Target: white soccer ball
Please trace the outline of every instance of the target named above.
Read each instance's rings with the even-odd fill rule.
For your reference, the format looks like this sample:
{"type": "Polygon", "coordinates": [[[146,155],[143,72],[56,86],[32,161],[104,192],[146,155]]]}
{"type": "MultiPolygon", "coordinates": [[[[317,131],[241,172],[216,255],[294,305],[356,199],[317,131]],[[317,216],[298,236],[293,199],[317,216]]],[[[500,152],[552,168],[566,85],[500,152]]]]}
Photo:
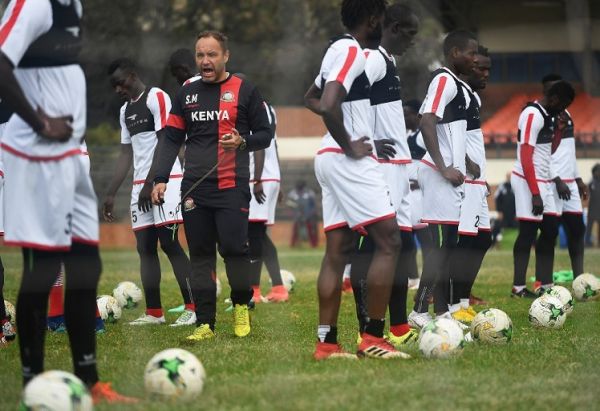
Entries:
{"type": "Polygon", "coordinates": [[[573,294],[577,300],[582,301],[587,301],[596,299],[600,294],[600,281],[597,277],[592,274],[586,273],[580,275],[575,278],[572,284],[573,294]]]}
{"type": "Polygon", "coordinates": [[[463,333],[460,327],[454,320],[443,318],[438,318],[429,322],[421,331],[419,337],[419,348],[425,357],[430,358],[445,358],[460,353],[464,347],[465,343],[463,333]]]}
{"type": "Polygon", "coordinates": [[[14,305],[10,302],[6,300],[4,300],[5,311],[9,321],[14,324],[16,324],[16,310],[14,305]]]}
{"type": "Polygon", "coordinates": [[[529,322],[535,326],[556,329],[562,327],[566,319],[566,313],[560,300],[556,297],[546,294],[534,300],[529,310],[529,322]]]}
{"type": "Polygon", "coordinates": [[[216,296],[219,297],[222,291],[222,286],[221,282],[217,276],[216,281],[216,296]]]}
{"type": "Polygon", "coordinates": [[[89,411],[93,410],[93,402],[88,390],[84,383],[77,377],[67,372],[61,371],[47,371],[37,376],[27,384],[22,394],[22,400],[19,409],[30,410],[59,411],[89,411]]]}
{"type": "Polygon", "coordinates": [[[573,310],[574,302],[572,294],[570,293],[568,289],[562,286],[555,285],[548,289],[546,289],[544,295],[548,295],[553,296],[559,299],[563,305],[563,310],[564,308],[566,315],[570,314],[573,310]]]}
{"type": "Polygon", "coordinates": [[[122,309],[117,300],[113,296],[107,295],[102,295],[97,298],[97,304],[98,310],[102,319],[103,320],[110,323],[114,323],[121,318],[122,313],[122,309]]]}
{"type": "Polygon", "coordinates": [[[502,344],[510,342],[512,338],[513,328],[512,321],[504,311],[493,308],[480,311],[474,318],[471,324],[471,334],[474,340],[486,343],[497,344],[502,344]]]}
{"type": "Polygon", "coordinates": [[[165,350],[158,353],[149,361],[145,369],[145,373],[144,380],[147,393],[160,398],[175,398],[187,401],[192,399],[201,393],[206,376],[205,370],[198,358],[191,353],[181,349],[175,348],[165,350]]]}
{"type": "Polygon", "coordinates": [[[294,287],[296,282],[296,278],[293,273],[287,270],[281,270],[280,272],[282,280],[284,286],[288,292],[292,291],[294,287]]]}
{"type": "Polygon", "coordinates": [[[142,299],[142,292],[140,288],[134,283],[130,281],[125,281],[119,283],[113,291],[113,295],[114,297],[122,308],[130,309],[135,307],[142,299]]]}

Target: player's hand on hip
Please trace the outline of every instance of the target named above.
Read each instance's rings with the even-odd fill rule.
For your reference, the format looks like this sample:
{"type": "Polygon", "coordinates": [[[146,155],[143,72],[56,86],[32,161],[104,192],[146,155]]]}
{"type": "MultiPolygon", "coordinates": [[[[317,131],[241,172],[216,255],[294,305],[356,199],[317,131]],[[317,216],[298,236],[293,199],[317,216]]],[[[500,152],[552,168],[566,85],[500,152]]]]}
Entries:
{"type": "Polygon", "coordinates": [[[221,138],[220,143],[225,151],[233,151],[237,149],[242,143],[242,139],[238,131],[233,127],[231,133],[226,134],[221,138]]]}
{"type": "Polygon", "coordinates": [[[151,196],[153,187],[151,183],[145,183],[142,189],[139,194],[138,199],[138,210],[142,212],[148,212],[151,210],[152,206],[151,196]]]}
{"type": "Polygon", "coordinates": [[[373,149],[372,145],[368,143],[369,137],[364,136],[356,140],[350,141],[349,146],[348,152],[344,153],[348,156],[354,159],[360,159],[367,156],[372,155],[373,149]]]}
{"type": "Polygon", "coordinates": [[[454,187],[458,187],[464,183],[465,176],[457,169],[452,166],[449,166],[441,170],[442,176],[451,183],[454,187]]]}
{"type": "Polygon", "coordinates": [[[376,150],[378,158],[388,160],[391,158],[393,158],[396,152],[394,145],[394,141],[391,139],[383,139],[379,140],[374,140],[374,143],[376,150]]]}
{"type": "Polygon", "coordinates": [[[114,197],[112,196],[107,196],[103,204],[102,210],[102,214],[105,221],[109,222],[113,222],[114,220],[113,210],[114,208],[114,197]]]}
{"type": "Polygon", "coordinates": [[[156,184],[155,184],[151,194],[152,203],[156,205],[160,205],[164,203],[164,198],[167,187],[167,184],[163,183],[158,183],[156,184]]]}
{"type": "Polygon", "coordinates": [[[544,209],[544,205],[541,196],[538,194],[532,196],[532,211],[533,215],[538,216],[543,214],[544,209]]]}
{"type": "Polygon", "coordinates": [[[47,139],[60,142],[64,142],[70,139],[73,132],[72,123],[73,119],[72,116],[65,116],[53,118],[48,116],[41,108],[37,108],[37,112],[45,126],[38,132],[41,136],[47,139]]]}
{"type": "Polygon", "coordinates": [[[555,182],[556,187],[559,198],[566,201],[570,200],[571,194],[570,187],[569,189],[568,185],[561,180],[557,180],[559,181],[555,182]]]}
{"type": "Polygon", "coordinates": [[[264,192],[264,190],[262,182],[255,182],[253,186],[253,193],[256,200],[259,204],[263,204],[266,200],[266,195],[264,192]]]}

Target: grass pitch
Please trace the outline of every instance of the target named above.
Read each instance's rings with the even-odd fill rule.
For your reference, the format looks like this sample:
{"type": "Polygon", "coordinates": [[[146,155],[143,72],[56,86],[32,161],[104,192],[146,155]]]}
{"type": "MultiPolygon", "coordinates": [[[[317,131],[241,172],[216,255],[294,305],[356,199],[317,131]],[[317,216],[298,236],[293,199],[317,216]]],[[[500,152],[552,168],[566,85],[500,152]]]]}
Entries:
{"type": "MultiPolygon", "coordinates": [[[[112,382],[118,391],[144,399],[137,407],[98,405],[99,410],[188,410],[192,409],[221,410],[248,410],[271,409],[293,410],[444,409],[556,409],[583,410],[600,409],[597,390],[600,373],[600,302],[579,303],[561,331],[539,330],[528,325],[527,312],[531,300],[516,300],[508,297],[512,275],[512,256],[509,250],[494,250],[488,254],[474,290],[476,294],[490,301],[491,305],[507,312],[514,324],[514,339],[509,345],[496,347],[469,344],[460,357],[447,360],[428,360],[420,356],[416,348],[409,351],[415,358],[407,361],[336,361],[318,363],[312,360],[317,320],[317,309],[315,281],[323,251],[296,251],[282,250],[280,254],[281,265],[295,274],[298,280],[289,304],[261,305],[253,312],[253,332],[247,339],[233,337],[231,315],[224,312],[223,300],[228,292],[222,266],[219,271],[225,289],[219,300],[216,339],[194,345],[185,344],[184,339],[192,330],[188,327],[173,328],[165,326],[132,327],[125,324],[143,313],[143,306],[125,312],[119,324],[107,325],[107,333],[98,337],[98,361],[101,378],[112,382]],[[207,378],[203,394],[191,404],[153,401],[144,395],[143,371],[147,361],[158,351],[172,347],[181,347],[197,355],[206,368],[207,378]]],[[[105,268],[98,294],[110,294],[118,281],[131,280],[140,285],[137,254],[129,251],[104,251],[102,255],[105,268]]],[[[0,351],[0,410],[17,409],[21,385],[18,345],[14,344],[0,351]]],[[[46,345],[46,369],[72,370],[66,335],[48,334],[46,345]]],[[[348,349],[355,349],[356,332],[353,299],[347,294],[343,299],[340,321],[340,341],[348,349]]],[[[7,272],[6,299],[15,302],[21,263],[19,253],[5,251],[2,256],[7,272]]],[[[163,306],[170,307],[180,304],[177,286],[167,261],[163,259],[163,306]]],[[[587,251],[586,268],[593,273],[600,263],[600,251],[587,251]]],[[[557,269],[569,268],[568,256],[563,250],[557,253],[557,269]]],[[[172,323],[177,316],[169,314],[167,320],[172,323]]],[[[269,290],[265,274],[263,291],[269,290]]]]}

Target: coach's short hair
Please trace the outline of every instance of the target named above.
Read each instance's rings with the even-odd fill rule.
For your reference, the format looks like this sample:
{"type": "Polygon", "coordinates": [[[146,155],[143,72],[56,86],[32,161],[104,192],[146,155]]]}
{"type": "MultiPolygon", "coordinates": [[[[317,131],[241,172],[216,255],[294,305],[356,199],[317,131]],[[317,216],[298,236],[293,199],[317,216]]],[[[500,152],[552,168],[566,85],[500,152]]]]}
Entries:
{"type": "Polygon", "coordinates": [[[207,38],[211,37],[218,41],[220,44],[224,52],[229,50],[228,44],[229,40],[227,36],[223,33],[219,31],[213,30],[208,30],[202,32],[198,34],[197,40],[199,40],[203,38],[207,38]]]}
{"type": "Polygon", "coordinates": [[[384,14],[386,10],[386,0],[343,0],[341,7],[341,17],[343,25],[348,29],[352,30],[356,28],[365,21],[365,19],[371,16],[376,16],[384,14]]]}
{"type": "Polygon", "coordinates": [[[541,83],[544,84],[551,82],[553,82],[563,80],[562,76],[558,74],[554,73],[549,73],[542,78],[541,83]]]}
{"type": "Polygon", "coordinates": [[[417,17],[416,13],[408,6],[402,3],[395,3],[389,6],[388,6],[385,12],[385,16],[383,26],[387,28],[393,23],[396,22],[403,24],[411,23],[411,19],[417,17]]]}
{"type": "Polygon", "coordinates": [[[131,73],[137,73],[137,67],[133,60],[129,58],[120,58],[111,62],[106,73],[110,76],[118,69],[131,73]]]}
{"type": "Polygon", "coordinates": [[[473,40],[477,41],[477,37],[471,32],[467,30],[460,29],[452,31],[448,34],[444,40],[443,47],[443,51],[445,55],[448,55],[453,48],[455,47],[460,50],[464,50],[467,46],[469,41],[473,40]]]}
{"type": "Polygon", "coordinates": [[[557,96],[560,101],[565,102],[569,102],[569,103],[573,101],[575,96],[575,91],[572,85],[568,82],[563,80],[559,80],[551,86],[548,90],[547,95],[548,97],[553,96],[557,96]]]}

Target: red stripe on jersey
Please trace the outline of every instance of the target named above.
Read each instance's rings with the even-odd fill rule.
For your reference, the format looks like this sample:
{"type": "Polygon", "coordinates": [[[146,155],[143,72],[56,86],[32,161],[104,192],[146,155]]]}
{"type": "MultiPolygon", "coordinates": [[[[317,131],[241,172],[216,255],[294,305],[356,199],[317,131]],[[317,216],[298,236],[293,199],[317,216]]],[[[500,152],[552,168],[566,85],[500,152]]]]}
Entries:
{"type": "Polygon", "coordinates": [[[186,130],[186,123],[184,118],[180,116],[171,113],[168,117],[167,124],[165,125],[182,130],[186,130]]]}
{"type": "Polygon", "coordinates": [[[160,116],[161,122],[161,129],[163,129],[167,124],[167,116],[165,102],[164,93],[158,91],[157,96],[157,97],[159,105],[160,116]]]}
{"type": "Polygon", "coordinates": [[[524,143],[527,144],[529,143],[531,131],[531,127],[534,115],[533,113],[530,113],[527,119],[525,131],[525,135],[524,139],[525,139],[524,143]]]}
{"type": "Polygon", "coordinates": [[[15,24],[24,5],[25,0],[17,0],[15,5],[10,16],[2,28],[0,28],[0,46],[2,46],[6,40],[11,31],[15,24]]]}
{"type": "Polygon", "coordinates": [[[436,113],[438,109],[439,104],[447,81],[447,77],[443,76],[441,77],[440,77],[434,100],[432,106],[431,112],[436,113]]]}
{"type": "MultiPolygon", "coordinates": [[[[219,120],[218,125],[218,140],[220,141],[224,135],[232,133],[232,129],[235,128],[237,120],[239,92],[242,82],[240,78],[231,75],[230,79],[222,84],[220,90],[220,97],[219,110],[223,112],[227,111],[228,115],[228,119],[219,120]],[[223,97],[226,93],[230,94],[234,97],[225,99],[223,97]]],[[[237,151],[225,151],[220,143],[217,141],[218,149],[218,158],[219,164],[217,168],[218,188],[223,189],[232,188],[236,186],[236,155],[237,151]]]]}
{"type": "Polygon", "coordinates": [[[358,52],[356,47],[350,47],[346,59],[342,68],[336,79],[336,81],[342,84],[343,84],[348,73],[348,72],[355,60],[358,52]]]}

